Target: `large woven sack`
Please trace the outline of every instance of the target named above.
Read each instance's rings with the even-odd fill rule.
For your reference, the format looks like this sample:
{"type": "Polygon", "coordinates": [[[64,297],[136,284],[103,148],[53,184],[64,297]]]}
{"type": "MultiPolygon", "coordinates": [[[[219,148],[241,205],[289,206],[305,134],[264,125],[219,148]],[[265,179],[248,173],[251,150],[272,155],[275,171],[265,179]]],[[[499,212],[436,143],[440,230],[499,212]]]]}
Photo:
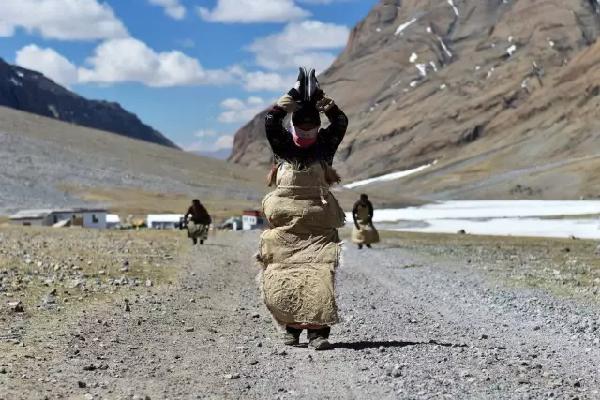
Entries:
{"type": "Polygon", "coordinates": [[[284,263],[282,264],[271,264],[263,273],[262,291],[264,300],[267,307],[277,321],[284,324],[331,325],[338,322],[337,308],[334,289],[335,281],[335,266],[331,263],[314,263],[292,264],[284,263]]]}
{"type": "Polygon", "coordinates": [[[270,227],[261,236],[259,258],[264,269],[261,281],[263,297],[267,307],[280,324],[332,325],[338,321],[334,290],[335,272],[339,261],[340,243],[336,229],[344,225],[344,214],[334,196],[330,193],[324,170],[320,164],[316,164],[305,170],[299,170],[288,164],[282,164],[277,171],[277,188],[266,196],[263,202],[263,211],[270,227]]]}
{"type": "Polygon", "coordinates": [[[192,221],[190,221],[187,226],[188,232],[188,236],[189,238],[193,238],[201,240],[207,240],[209,225],[197,224],[192,221]]]}
{"type": "Polygon", "coordinates": [[[360,229],[353,228],[352,237],[352,242],[356,244],[365,244],[363,245],[379,243],[380,239],[378,231],[372,226],[368,224],[359,224],[360,229]]]}

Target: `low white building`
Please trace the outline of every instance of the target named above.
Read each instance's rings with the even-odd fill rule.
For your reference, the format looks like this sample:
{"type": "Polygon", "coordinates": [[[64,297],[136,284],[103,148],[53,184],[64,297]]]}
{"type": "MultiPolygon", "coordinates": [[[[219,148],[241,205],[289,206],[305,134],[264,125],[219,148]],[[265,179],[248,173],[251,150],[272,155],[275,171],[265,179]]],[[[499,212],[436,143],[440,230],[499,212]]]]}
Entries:
{"type": "Polygon", "coordinates": [[[51,216],[52,210],[47,209],[45,210],[23,210],[9,217],[10,223],[14,225],[27,226],[51,226],[51,216]]]}
{"type": "Polygon", "coordinates": [[[9,217],[12,224],[24,226],[52,226],[58,224],[62,226],[80,226],[84,228],[95,229],[106,229],[107,225],[107,211],[103,209],[72,208],[74,209],[44,210],[24,210],[14,215],[9,217]]]}
{"type": "Polygon", "coordinates": [[[114,229],[120,226],[121,224],[120,216],[115,214],[107,214],[106,220],[107,224],[107,229],[114,229]]]}
{"type": "Polygon", "coordinates": [[[265,226],[265,222],[261,212],[256,210],[248,210],[243,212],[242,221],[243,230],[250,230],[261,229],[265,226]]]}
{"type": "Polygon", "coordinates": [[[236,216],[229,218],[219,225],[219,229],[230,229],[234,231],[242,230],[243,226],[243,221],[242,217],[236,216]]]}
{"type": "Polygon", "coordinates": [[[180,225],[183,215],[179,214],[152,214],[147,216],[146,220],[146,224],[147,228],[152,229],[179,229],[180,225]]]}
{"type": "Polygon", "coordinates": [[[56,210],[51,213],[52,224],[55,224],[61,221],[70,220],[71,226],[80,226],[91,229],[107,229],[107,210],[101,209],[73,208],[75,209],[70,209],[56,210]]]}

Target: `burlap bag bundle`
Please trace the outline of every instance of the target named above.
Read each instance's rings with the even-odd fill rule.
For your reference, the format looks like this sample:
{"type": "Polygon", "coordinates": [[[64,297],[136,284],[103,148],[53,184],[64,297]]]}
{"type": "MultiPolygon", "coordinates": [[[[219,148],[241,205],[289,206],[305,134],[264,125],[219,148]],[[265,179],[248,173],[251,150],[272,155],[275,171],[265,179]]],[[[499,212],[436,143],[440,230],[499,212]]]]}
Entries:
{"type": "Polygon", "coordinates": [[[367,207],[359,205],[357,209],[357,221],[360,229],[353,228],[352,237],[352,242],[356,244],[360,244],[367,245],[378,243],[380,240],[379,234],[378,232],[371,223],[367,207]]]}
{"type": "Polygon", "coordinates": [[[263,211],[271,227],[261,235],[259,258],[263,268],[261,283],[262,292],[265,303],[275,319],[281,324],[331,325],[338,321],[334,290],[335,272],[339,262],[341,244],[336,230],[344,225],[344,214],[337,201],[329,190],[329,185],[326,180],[327,167],[317,163],[306,169],[300,170],[285,162],[277,170],[277,188],[266,196],[263,202],[263,211]]]}
{"type": "Polygon", "coordinates": [[[193,221],[189,221],[187,226],[188,232],[188,237],[194,239],[194,238],[200,240],[206,240],[208,236],[209,225],[199,224],[194,223],[193,221]]]}

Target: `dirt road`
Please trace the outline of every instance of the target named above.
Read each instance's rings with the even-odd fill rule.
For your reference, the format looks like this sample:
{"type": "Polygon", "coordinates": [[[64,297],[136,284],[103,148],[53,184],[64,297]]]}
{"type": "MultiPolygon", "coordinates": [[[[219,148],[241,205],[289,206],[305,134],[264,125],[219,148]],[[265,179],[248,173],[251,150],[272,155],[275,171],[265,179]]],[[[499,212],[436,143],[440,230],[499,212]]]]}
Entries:
{"type": "Polygon", "coordinates": [[[155,399],[459,399],[600,399],[600,313],[597,304],[560,298],[537,290],[519,288],[502,284],[484,265],[436,255],[400,245],[385,243],[370,252],[347,247],[338,276],[338,298],[343,322],[332,330],[335,349],[323,352],[282,346],[258,293],[252,256],[256,249],[257,234],[224,233],[181,257],[181,281],[156,288],[147,288],[129,300],[129,312],[121,301],[80,311],[58,329],[29,332],[24,339],[25,347],[7,357],[0,356],[0,399],[58,398],[155,399]]]}

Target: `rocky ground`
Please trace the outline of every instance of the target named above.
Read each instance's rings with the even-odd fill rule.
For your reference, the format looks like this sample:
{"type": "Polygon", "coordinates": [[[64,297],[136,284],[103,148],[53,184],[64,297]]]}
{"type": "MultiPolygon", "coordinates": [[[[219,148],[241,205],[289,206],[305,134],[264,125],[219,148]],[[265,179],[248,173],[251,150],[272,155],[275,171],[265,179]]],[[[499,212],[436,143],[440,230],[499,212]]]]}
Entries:
{"type": "Polygon", "coordinates": [[[307,398],[330,399],[398,398],[407,399],[453,398],[458,399],[600,399],[600,313],[594,243],[582,241],[502,239],[435,235],[384,235],[384,242],[368,252],[347,245],[337,285],[342,323],[333,329],[334,350],[324,352],[282,346],[258,294],[255,278],[257,270],[252,261],[258,238],[256,233],[220,233],[202,247],[190,248],[180,232],[97,232],[42,230],[32,236],[25,230],[1,228],[2,262],[0,357],[0,399],[40,398],[176,399],[185,398],[236,399],[307,398]],[[46,307],[34,288],[44,295],[56,288],[56,307],[46,307]],[[71,247],[70,261],[58,252],[57,242],[71,247]],[[67,283],[76,275],[86,282],[71,289],[67,283]],[[53,264],[59,264],[63,279],[55,274],[53,264]],[[23,301],[23,313],[13,301],[23,301]],[[128,283],[115,285],[122,275],[128,283]],[[133,268],[123,271],[126,259],[133,268]]]}

